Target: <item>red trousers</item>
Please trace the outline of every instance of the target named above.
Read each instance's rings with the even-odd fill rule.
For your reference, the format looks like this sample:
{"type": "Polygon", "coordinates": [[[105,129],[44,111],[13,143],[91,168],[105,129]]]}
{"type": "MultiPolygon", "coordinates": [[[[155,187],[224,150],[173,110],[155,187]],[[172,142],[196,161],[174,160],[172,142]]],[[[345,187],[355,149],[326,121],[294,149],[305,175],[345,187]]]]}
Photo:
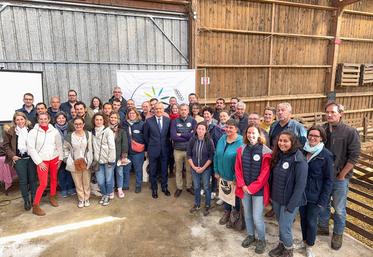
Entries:
{"type": "Polygon", "coordinates": [[[50,175],[50,196],[52,196],[56,195],[58,166],[59,160],[59,158],[57,157],[49,161],[43,161],[46,165],[47,166],[47,170],[45,171],[41,170],[39,166],[37,166],[37,171],[39,182],[39,186],[36,191],[35,199],[33,204],[35,205],[39,205],[44,191],[47,186],[48,180],[48,172],[50,175]]]}

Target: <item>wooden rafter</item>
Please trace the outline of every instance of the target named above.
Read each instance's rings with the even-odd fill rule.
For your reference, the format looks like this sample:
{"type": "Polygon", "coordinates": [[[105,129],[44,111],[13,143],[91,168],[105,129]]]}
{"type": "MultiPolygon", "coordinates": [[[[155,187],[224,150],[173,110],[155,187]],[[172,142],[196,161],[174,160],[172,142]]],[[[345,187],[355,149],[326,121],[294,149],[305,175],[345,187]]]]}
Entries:
{"type": "Polygon", "coordinates": [[[356,2],[358,2],[361,0],[333,0],[333,6],[334,6],[338,8],[343,8],[348,5],[352,4],[356,2]]]}

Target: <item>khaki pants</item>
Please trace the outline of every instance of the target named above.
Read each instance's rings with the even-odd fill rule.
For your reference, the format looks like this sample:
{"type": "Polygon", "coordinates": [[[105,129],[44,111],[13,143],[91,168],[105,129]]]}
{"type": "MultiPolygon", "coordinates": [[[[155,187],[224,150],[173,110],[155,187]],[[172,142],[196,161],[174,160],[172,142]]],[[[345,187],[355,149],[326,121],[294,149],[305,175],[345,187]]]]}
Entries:
{"type": "Polygon", "coordinates": [[[183,188],[183,181],[182,174],[183,164],[185,161],[186,177],[186,188],[192,188],[192,179],[190,166],[187,159],[186,151],[176,150],[174,150],[174,155],[176,170],[176,188],[182,190],[183,188]]]}
{"type": "Polygon", "coordinates": [[[78,197],[79,201],[89,200],[90,196],[90,183],[91,175],[90,171],[86,171],[82,172],[71,172],[72,177],[75,184],[76,190],[78,197]]]}

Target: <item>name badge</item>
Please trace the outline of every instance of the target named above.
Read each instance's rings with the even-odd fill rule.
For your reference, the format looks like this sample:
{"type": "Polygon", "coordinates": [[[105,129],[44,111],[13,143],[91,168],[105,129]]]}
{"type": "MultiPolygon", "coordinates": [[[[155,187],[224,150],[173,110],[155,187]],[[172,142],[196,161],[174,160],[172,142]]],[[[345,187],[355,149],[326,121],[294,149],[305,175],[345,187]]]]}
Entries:
{"type": "Polygon", "coordinates": [[[289,167],[289,163],[288,162],[284,162],[282,166],[283,169],[288,169],[289,167]]]}
{"type": "Polygon", "coordinates": [[[260,156],[257,154],[256,153],[253,157],[254,162],[255,161],[259,161],[260,160],[260,156]]]}
{"type": "Polygon", "coordinates": [[[192,125],[189,121],[186,125],[187,127],[191,127],[192,125]]]}

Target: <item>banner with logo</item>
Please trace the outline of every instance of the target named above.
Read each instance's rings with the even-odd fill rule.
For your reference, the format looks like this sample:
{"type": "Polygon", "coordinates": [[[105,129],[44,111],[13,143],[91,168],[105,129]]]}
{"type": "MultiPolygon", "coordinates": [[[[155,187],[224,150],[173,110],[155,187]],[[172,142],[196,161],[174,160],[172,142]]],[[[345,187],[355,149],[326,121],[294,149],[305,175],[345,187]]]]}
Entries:
{"type": "Polygon", "coordinates": [[[196,77],[195,70],[140,70],[136,71],[128,70],[117,70],[117,85],[121,87],[124,99],[132,99],[136,102],[136,107],[140,108],[142,103],[152,98],[156,98],[167,105],[169,101],[169,98],[173,96],[177,98],[177,103],[188,103],[188,95],[195,92],[195,79],[196,77]]]}

